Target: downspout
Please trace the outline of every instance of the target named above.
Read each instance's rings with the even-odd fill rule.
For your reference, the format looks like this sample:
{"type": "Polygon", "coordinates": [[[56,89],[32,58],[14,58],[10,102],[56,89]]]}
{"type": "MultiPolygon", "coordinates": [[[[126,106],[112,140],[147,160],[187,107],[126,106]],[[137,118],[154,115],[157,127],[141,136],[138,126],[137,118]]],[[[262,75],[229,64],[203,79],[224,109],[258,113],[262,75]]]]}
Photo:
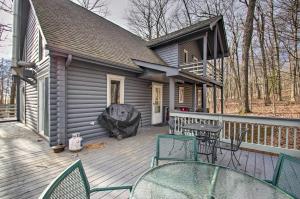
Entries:
{"type": "Polygon", "coordinates": [[[12,56],[12,68],[11,68],[13,76],[13,81],[16,81],[16,92],[17,90],[16,97],[16,112],[17,120],[20,121],[20,78],[18,72],[18,70],[16,70],[18,66],[17,63],[20,58],[20,4],[21,6],[20,0],[14,0],[13,3],[13,33],[12,38],[13,36],[12,56]]]}
{"type": "Polygon", "coordinates": [[[20,21],[20,1],[18,0],[14,0],[13,3],[13,32],[12,39],[13,37],[12,55],[12,65],[13,67],[17,67],[17,63],[19,58],[20,58],[20,21]]]}

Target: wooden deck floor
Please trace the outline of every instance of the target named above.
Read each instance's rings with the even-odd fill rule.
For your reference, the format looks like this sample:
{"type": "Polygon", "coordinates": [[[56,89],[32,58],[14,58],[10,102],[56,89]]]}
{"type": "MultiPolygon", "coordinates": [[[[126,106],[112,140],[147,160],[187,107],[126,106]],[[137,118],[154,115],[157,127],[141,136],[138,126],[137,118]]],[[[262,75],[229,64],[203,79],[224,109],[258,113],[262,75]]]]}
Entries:
{"type": "MultiPolygon", "coordinates": [[[[81,159],[90,183],[92,187],[99,187],[111,185],[117,185],[130,184],[134,183],[139,176],[149,168],[150,164],[150,160],[154,153],[155,135],[168,132],[166,127],[154,127],[142,129],[137,136],[119,141],[112,138],[102,138],[94,141],[91,143],[103,143],[102,147],[95,149],[85,149],[77,154],[66,152],[55,154],[51,151],[46,141],[40,141],[39,137],[26,128],[22,124],[15,122],[9,123],[0,123],[0,198],[16,198],[20,199],[25,198],[37,198],[48,184],[62,171],[77,158],[81,159]]],[[[277,159],[277,157],[253,152],[243,151],[237,152],[241,165],[237,169],[241,171],[262,179],[271,179],[277,159]]],[[[115,191],[110,193],[100,193],[94,194],[92,198],[127,198],[129,193],[122,191],[115,191]]],[[[230,157],[229,153],[223,151],[223,154],[218,153],[218,159],[217,164],[226,166],[230,157]]]]}

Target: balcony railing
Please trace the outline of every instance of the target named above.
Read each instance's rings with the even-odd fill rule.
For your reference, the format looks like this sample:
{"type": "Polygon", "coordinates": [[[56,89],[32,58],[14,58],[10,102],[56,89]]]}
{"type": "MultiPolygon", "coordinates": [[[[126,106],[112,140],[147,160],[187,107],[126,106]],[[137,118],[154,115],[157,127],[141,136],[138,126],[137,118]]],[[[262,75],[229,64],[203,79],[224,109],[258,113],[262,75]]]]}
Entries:
{"type": "Polygon", "coordinates": [[[245,137],[241,146],[245,148],[274,153],[284,153],[300,157],[300,119],[294,119],[274,118],[266,117],[244,116],[231,115],[213,114],[190,112],[174,112],[169,115],[175,119],[175,134],[182,134],[182,126],[191,123],[214,124],[212,125],[220,124],[224,125],[221,134],[221,139],[230,143],[230,138],[236,139],[240,129],[247,128],[248,132],[245,137]]]}
{"type": "Polygon", "coordinates": [[[14,104],[1,104],[0,107],[0,121],[2,121],[15,120],[16,118],[16,105],[14,104]]]}
{"type": "Polygon", "coordinates": [[[200,77],[204,77],[218,82],[222,82],[223,78],[223,75],[221,71],[213,66],[210,62],[207,62],[206,73],[204,70],[203,62],[201,61],[199,62],[194,62],[180,65],[180,70],[186,72],[187,72],[200,77]]]}

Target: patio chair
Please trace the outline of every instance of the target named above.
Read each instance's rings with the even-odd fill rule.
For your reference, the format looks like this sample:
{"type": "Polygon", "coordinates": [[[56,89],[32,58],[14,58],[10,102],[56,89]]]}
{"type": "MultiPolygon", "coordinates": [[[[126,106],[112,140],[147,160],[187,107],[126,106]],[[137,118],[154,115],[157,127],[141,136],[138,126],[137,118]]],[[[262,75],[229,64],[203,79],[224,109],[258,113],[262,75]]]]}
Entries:
{"type": "Polygon", "coordinates": [[[86,176],[82,165],[81,160],[77,160],[64,171],[55,179],[49,185],[44,191],[39,198],[42,199],[67,199],[80,198],[89,199],[91,193],[102,191],[123,190],[127,190],[131,191],[132,186],[122,186],[110,187],[96,188],[90,189],[90,186],[86,176]]]}
{"type": "Polygon", "coordinates": [[[230,160],[227,165],[227,167],[229,166],[232,161],[232,165],[233,163],[234,168],[236,168],[236,166],[234,162],[234,158],[236,160],[238,165],[241,165],[235,154],[240,148],[240,146],[242,142],[244,139],[245,135],[248,131],[248,129],[243,129],[245,130],[241,130],[236,140],[235,138],[235,141],[233,137],[230,138],[230,143],[221,141],[218,141],[216,148],[223,149],[221,150],[226,150],[230,151],[230,160]]]}
{"type": "Polygon", "coordinates": [[[158,166],[160,160],[173,161],[196,161],[198,160],[197,149],[197,142],[195,137],[194,136],[174,135],[166,134],[164,135],[158,135],[157,137],[156,150],[156,155],[152,158],[151,167],[158,166]]]}
{"type": "Polygon", "coordinates": [[[169,128],[171,133],[169,134],[175,134],[175,119],[172,117],[170,117],[168,122],[169,128]]]}
{"type": "Polygon", "coordinates": [[[300,159],[284,154],[280,154],[279,158],[276,165],[272,180],[265,180],[273,185],[278,187],[289,194],[296,198],[300,198],[300,159]]]}

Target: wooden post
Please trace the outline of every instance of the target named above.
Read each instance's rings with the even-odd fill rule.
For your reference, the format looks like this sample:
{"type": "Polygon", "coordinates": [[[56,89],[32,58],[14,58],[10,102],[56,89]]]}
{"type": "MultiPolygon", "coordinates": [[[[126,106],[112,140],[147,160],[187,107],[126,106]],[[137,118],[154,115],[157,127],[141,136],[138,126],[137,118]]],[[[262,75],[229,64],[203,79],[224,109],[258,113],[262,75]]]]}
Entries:
{"type": "Polygon", "coordinates": [[[221,79],[222,83],[221,92],[221,114],[225,113],[224,112],[224,86],[223,84],[224,80],[223,82],[224,67],[223,65],[224,61],[224,53],[222,53],[221,66],[221,79]]]}
{"type": "Polygon", "coordinates": [[[193,88],[193,93],[192,91],[193,99],[193,111],[196,112],[197,110],[197,87],[196,83],[194,83],[193,88]]]}
{"type": "Polygon", "coordinates": [[[202,86],[202,110],[203,112],[207,112],[206,104],[207,92],[207,86],[208,85],[204,84],[202,86]]]}
{"type": "Polygon", "coordinates": [[[175,79],[173,77],[169,77],[169,111],[170,113],[174,111],[175,109],[175,87],[176,89],[175,84],[175,79]]]}
{"type": "MultiPolygon", "coordinates": [[[[207,66],[207,43],[208,33],[206,33],[203,39],[203,75],[206,76],[207,66]]],[[[207,92],[207,85],[205,84],[203,84],[202,91],[202,110],[203,112],[207,112],[206,104],[207,92]]]]}
{"type": "Polygon", "coordinates": [[[216,91],[217,93],[216,88],[217,90],[216,85],[213,85],[213,97],[214,109],[214,113],[218,112],[217,111],[217,100],[216,97],[217,99],[216,91]]]}
{"type": "MultiPolygon", "coordinates": [[[[213,49],[214,55],[214,64],[213,68],[214,74],[214,80],[217,81],[216,72],[217,64],[217,60],[218,44],[217,46],[218,38],[217,32],[218,30],[218,26],[216,26],[214,30],[214,51],[213,49]]],[[[217,111],[217,100],[216,89],[216,85],[214,85],[213,88],[213,97],[214,109],[214,113],[218,112],[217,111]]]]}

